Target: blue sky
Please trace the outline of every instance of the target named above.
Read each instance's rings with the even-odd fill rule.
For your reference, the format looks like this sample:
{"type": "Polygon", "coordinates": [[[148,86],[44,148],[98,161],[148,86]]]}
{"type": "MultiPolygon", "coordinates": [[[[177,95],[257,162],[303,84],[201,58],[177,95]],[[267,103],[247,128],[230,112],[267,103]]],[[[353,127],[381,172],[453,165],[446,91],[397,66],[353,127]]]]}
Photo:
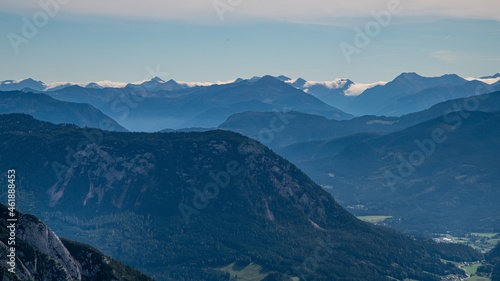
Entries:
{"type": "Polygon", "coordinates": [[[239,77],[246,78],[256,75],[285,75],[293,78],[302,77],[308,80],[332,80],[336,78],[349,78],[356,82],[365,83],[391,80],[401,72],[416,72],[425,76],[435,76],[454,72],[464,77],[489,75],[500,71],[500,20],[495,14],[500,8],[494,1],[474,2],[482,8],[472,9],[467,2],[455,1],[436,6],[430,1],[412,0],[411,5],[401,2],[401,13],[392,13],[389,25],[379,27],[369,38],[370,42],[363,46],[355,44],[356,28],[363,29],[376,21],[370,12],[389,11],[387,6],[390,1],[353,1],[356,5],[343,1],[310,0],[309,5],[302,1],[271,1],[257,5],[260,0],[221,0],[223,4],[234,3],[223,15],[223,21],[217,14],[213,1],[195,0],[190,4],[173,0],[122,1],[112,0],[99,5],[93,0],[64,0],[60,0],[58,11],[39,27],[31,39],[23,35],[23,17],[33,23],[33,15],[40,15],[45,11],[34,1],[0,0],[0,80],[19,79],[29,77],[49,83],[58,81],[83,82],[106,80],[128,82],[138,81],[151,76],[151,69],[162,78],[184,81],[226,81],[239,77]],[[340,47],[343,42],[357,49],[348,60],[340,47]],[[25,39],[14,48],[11,43],[13,34],[25,39]]]}

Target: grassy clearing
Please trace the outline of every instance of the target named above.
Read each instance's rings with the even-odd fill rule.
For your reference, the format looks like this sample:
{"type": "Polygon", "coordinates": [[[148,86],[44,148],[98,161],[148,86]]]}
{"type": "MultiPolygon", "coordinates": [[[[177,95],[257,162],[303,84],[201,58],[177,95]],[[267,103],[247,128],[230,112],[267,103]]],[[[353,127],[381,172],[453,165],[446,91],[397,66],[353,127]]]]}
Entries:
{"type": "Polygon", "coordinates": [[[452,238],[456,243],[460,243],[468,245],[484,253],[490,250],[500,242],[500,237],[499,239],[498,233],[470,233],[464,237],[460,237],[452,235],[449,232],[445,234],[439,234],[436,236],[452,238]]]}
{"type": "Polygon", "coordinates": [[[382,222],[387,219],[392,218],[392,216],[358,216],[357,218],[361,220],[366,222],[375,223],[382,222]]]}
{"type": "Polygon", "coordinates": [[[471,281],[491,281],[491,279],[486,277],[474,276],[473,277],[467,278],[464,280],[471,281]]]}
{"type": "Polygon", "coordinates": [[[244,281],[259,281],[265,278],[269,273],[269,272],[265,270],[259,265],[251,263],[245,267],[235,265],[235,263],[232,263],[224,267],[219,268],[219,270],[229,273],[233,279],[231,280],[244,281]]]}
{"type": "Polygon", "coordinates": [[[496,246],[499,242],[500,244],[500,239],[489,239],[488,242],[489,243],[494,246],[496,246]]]}
{"type": "Polygon", "coordinates": [[[470,275],[476,274],[478,267],[482,266],[482,264],[478,263],[479,264],[474,264],[470,266],[464,266],[461,268],[465,269],[467,274],[470,275]]]}
{"type": "Polygon", "coordinates": [[[458,267],[460,265],[462,265],[460,263],[456,262],[443,259],[439,259],[441,260],[441,262],[445,263],[449,263],[453,264],[458,267]]]}
{"type": "Polygon", "coordinates": [[[471,235],[484,237],[488,238],[492,238],[498,234],[499,233],[471,233],[471,235]]]}
{"type": "Polygon", "coordinates": [[[366,210],[366,206],[364,205],[353,205],[351,206],[347,206],[347,209],[360,210],[366,210]]]}

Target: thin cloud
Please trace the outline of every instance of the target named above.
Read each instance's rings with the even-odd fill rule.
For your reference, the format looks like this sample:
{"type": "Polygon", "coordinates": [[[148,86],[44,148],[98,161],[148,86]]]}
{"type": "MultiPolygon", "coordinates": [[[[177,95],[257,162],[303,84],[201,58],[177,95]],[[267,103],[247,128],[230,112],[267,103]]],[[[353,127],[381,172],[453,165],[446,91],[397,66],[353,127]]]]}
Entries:
{"type": "Polygon", "coordinates": [[[385,57],[394,56],[394,54],[386,54],[382,55],[377,55],[369,56],[361,57],[364,59],[369,59],[376,58],[385,57]]]}
{"type": "Polygon", "coordinates": [[[330,89],[336,89],[344,87],[345,84],[347,83],[348,79],[336,79],[332,81],[307,81],[304,86],[307,88],[317,85],[321,85],[326,87],[330,89]]]}
{"type": "Polygon", "coordinates": [[[203,86],[222,85],[234,83],[237,80],[235,79],[227,81],[218,81],[214,83],[212,82],[193,82],[177,81],[178,84],[185,85],[189,87],[203,86]]]}
{"type": "Polygon", "coordinates": [[[367,84],[360,84],[356,83],[350,86],[349,89],[346,90],[344,94],[347,96],[357,96],[364,92],[366,90],[370,88],[372,88],[376,86],[381,86],[386,84],[389,83],[384,81],[380,81],[378,82],[367,84]]]}
{"type": "Polygon", "coordinates": [[[490,85],[495,83],[499,81],[500,81],[500,77],[498,78],[489,78],[485,79],[470,77],[465,78],[466,80],[471,81],[476,80],[487,84],[491,84],[490,85]]]}
{"type": "Polygon", "coordinates": [[[433,52],[430,54],[430,57],[443,61],[448,62],[455,62],[458,60],[459,56],[455,53],[450,51],[442,50],[438,50],[433,52]]]}
{"type": "MultiPolygon", "coordinates": [[[[387,10],[389,0],[362,0],[354,1],[302,0],[250,0],[234,1],[222,0],[218,1],[208,0],[192,0],[188,1],[174,0],[146,0],[142,1],[132,0],[88,0],[84,1],[68,1],[68,4],[61,4],[59,8],[63,11],[75,14],[113,16],[169,20],[182,20],[191,22],[208,21],[219,22],[219,17],[213,3],[222,3],[230,7],[225,14],[231,14],[231,20],[246,18],[251,18],[308,23],[340,17],[371,17],[370,11],[378,11],[387,10]]],[[[494,0],[471,1],[467,0],[443,0],[439,1],[431,0],[400,0],[400,4],[403,9],[397,16],[437,16],[459,18],[470,18],[499,20],[500,1],[494,0]]],[[[28,15],[34,11],[41,9],[37,1],[9,0],[0,0],[3,11],[28,15]]]]}

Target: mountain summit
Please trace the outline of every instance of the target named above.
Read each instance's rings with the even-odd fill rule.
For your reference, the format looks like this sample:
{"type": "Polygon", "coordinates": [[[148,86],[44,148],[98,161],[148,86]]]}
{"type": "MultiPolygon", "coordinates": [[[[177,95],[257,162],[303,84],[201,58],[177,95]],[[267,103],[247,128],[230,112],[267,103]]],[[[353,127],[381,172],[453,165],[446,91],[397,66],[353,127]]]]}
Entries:
{"type": "Polygon", "coordinates": [[[34,79],[29,78],[22,80],[18,81],[10,80],[2,81],[0,84],[0,90],[3,91],[21,90],[24,89],[32,89],[38,91],[43,91],[46,87],[46,86],[43,82],[39,81],[35,81],[34,79]]]}

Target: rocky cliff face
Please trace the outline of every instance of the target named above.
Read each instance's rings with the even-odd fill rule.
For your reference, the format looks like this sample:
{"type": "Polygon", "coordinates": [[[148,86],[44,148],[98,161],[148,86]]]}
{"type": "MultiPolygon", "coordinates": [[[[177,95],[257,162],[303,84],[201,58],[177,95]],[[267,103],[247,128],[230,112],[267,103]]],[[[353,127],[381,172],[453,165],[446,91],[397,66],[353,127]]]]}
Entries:
{"type": "MultiPolygon", "coordinates": [[[[32,246],[35,250],[48,256],[54,259],[54,260],[60,267],[64,271],[66,279],[70,278],[72,280],[81,280],[81,273],[77,263],[53,231],[40,221],[30,216],[22,216],[19,220],[17,238],[32,246]]],[[[32,264],[28,262],[26,265],[27,269],[31,272],[37,272],[37,263],[32,264]]]]}
{"type": "MultiPolygon", "coordinates": [[[[4,240],[0,241],[0,250],[2,253],[0,265],[4,274],[2,281],[13,280],[82,280],[82,276],[77,263],[54,232],[39,220],[33,216],[17,214],[16,233],[16,245],[8,245],[8,241],[4,240]],[[16,259],[14,272],[10,272],[5,267],[10,258],[7,256],[11,247],[16,248],[16,259]]],[[[3,227],[9,224],[5,219],[8,214],[7,209],[2,206],[1,216],[2,232],[2,238],[7,237],[11,232],[3,227]]]]}

